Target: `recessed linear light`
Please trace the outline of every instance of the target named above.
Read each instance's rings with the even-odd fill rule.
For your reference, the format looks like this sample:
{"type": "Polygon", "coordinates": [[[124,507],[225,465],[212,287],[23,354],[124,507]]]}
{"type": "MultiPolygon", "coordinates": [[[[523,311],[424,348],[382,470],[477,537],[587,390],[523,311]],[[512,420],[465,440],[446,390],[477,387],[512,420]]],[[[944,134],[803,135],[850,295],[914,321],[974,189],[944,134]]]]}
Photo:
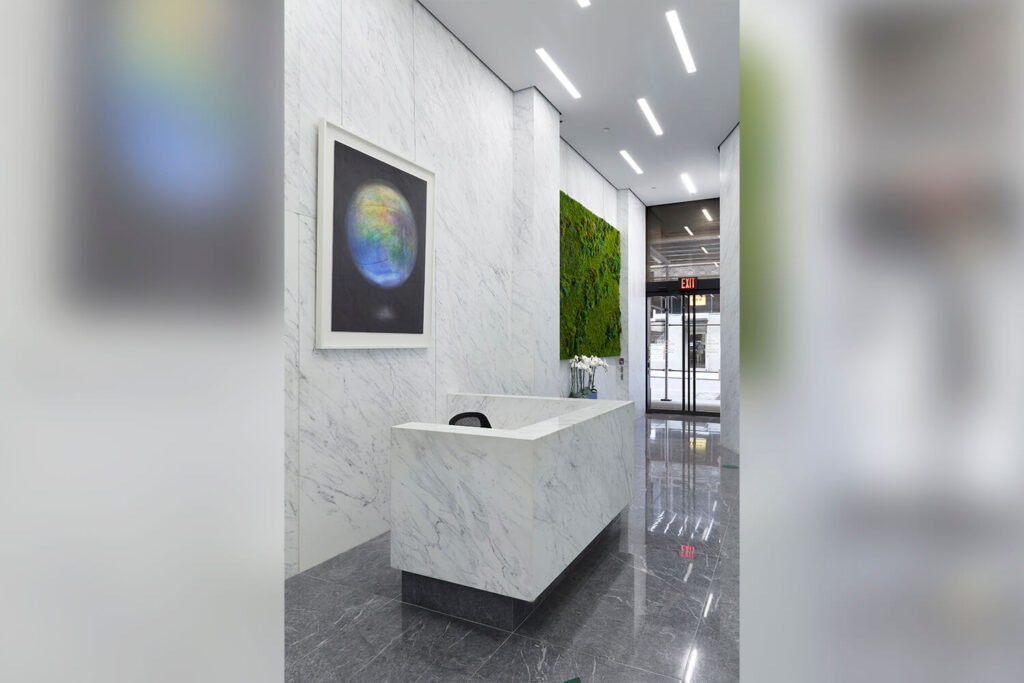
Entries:
{"type": "Polygon", "coordinates": [[[720,267],[719,262],[714,262],[715,267],[720,267]]]}
{"type": "Polygon", "coordinates": [[[626,150],[620,150],[620,154],[624,159],[632,168],[637,174],[643,174],[643,171],[633,159],[626,150]]]}
{"type": "Polygon", "coordinates": [[[697,194],[697,189],[693,181],[688,173],[681,173],[681,179],[688,192],[691,194],[697,194]]]}
{"type": "Polygon", "coordinates": [[[694,236],[694,234],[690,228],[688,226],[684,226],[684,228],[686,231],[690,236],[694,236]]]}
{"type": "Polygon", "coordinates": [[[549,55],[544,48],[538,48],[535,52],[554,75],[574,99],[578,99],[582,96],[564,73],[549,55]]]}
{"type": "Polygon", "coordinates": [[[591,3],[590,0],[577,0],[578,3],[581,8],[585,8],[590,6],[591,3]]]}
{"type": "Polygon", "coordinates": [[[662,136],[663,131],[655,117],[653,112],[645,98],[639,98],[637,102],[648,121],[653,131],[656,136],[662,136]]]}
{"type": "Polygon", "coordinates": [[[667,20],[683,61],[685,68],[688,73],[693,73],[697,70],[680,22],[677,11],[672,10],[666,13],[667,20]]]}
{"type": "Polygon", "coordinates": [[[703,253],[708,254],[709,254],[708,249],[707,251],[706,247],[701,246],[703,253]]]}
{"type": "Polygon", "coordinates": [[[705,208],[706,209],[702,209],[703,214],[708,221],[711,222],[714,220],[708,210],[705,208]]]}

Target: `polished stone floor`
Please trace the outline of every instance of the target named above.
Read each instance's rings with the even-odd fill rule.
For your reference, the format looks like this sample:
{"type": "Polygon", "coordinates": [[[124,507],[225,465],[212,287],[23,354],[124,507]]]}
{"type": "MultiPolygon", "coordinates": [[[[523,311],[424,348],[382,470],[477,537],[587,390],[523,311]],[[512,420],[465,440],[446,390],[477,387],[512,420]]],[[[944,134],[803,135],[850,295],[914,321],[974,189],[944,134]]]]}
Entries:
{"type": "Polygon", "coordinates": [[[387,533],[286,581],[286,679],[293,682],[346,681],[454,682],[467,681],[540,681],[560,683],[579,677],[581,682],[732,681],[739,680],[739,549],[738,545],[739,477],[736,456],[719,447],[719,423],[649,417],[646,424],[647,452],[638,456],[635,500],[585,558],[515,632],[507,632],[463,621],[400,602],[400,573],[388,566],[389,540],[387,533]]]}

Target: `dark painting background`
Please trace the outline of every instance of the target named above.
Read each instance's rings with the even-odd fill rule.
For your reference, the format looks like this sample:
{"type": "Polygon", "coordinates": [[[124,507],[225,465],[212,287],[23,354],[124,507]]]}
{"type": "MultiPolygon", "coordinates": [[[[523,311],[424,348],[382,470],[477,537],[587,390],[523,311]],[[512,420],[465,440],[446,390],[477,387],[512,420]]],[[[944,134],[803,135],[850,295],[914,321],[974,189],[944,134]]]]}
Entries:
{"type": "Polygon", "coordinates": [[[423,328],[426,245],[426,201],[427,185],[425,181],[348,146],[335,141],[334,152],[333,264],[331,330],[338,332],[364,332],[422,334],[423,328]],[[381,180],[391,184],[403,194],[409,203],[415,221],[418,245],[415,265],[407,281],[391,290],[378,287],[364,278],[357,268],[349,250],[345,220],[349,204],[355,191],[370,180],[381,180]],[[393,315],[388,319],[382,319],[380,311],[388,308],[393,315]]]}

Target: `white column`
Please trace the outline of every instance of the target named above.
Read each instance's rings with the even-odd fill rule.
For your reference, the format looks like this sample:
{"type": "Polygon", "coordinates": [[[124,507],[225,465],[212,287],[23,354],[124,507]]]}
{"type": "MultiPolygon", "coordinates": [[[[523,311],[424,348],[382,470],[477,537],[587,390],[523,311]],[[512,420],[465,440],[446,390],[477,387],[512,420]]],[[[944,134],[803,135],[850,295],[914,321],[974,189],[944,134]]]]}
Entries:
{"type": "Polygon", "coordinates": [[[514,93],[514,218],[515,234],[511,242],[512,250],[507,261],[510,271],[513,365],[511,392],[516,393],[550,396],[560,396],[562,376],[559,366],[559,180],[560,129],[559,114],[537,89],[532,87],[514,93]]]}
{"type": "Polygon", "coordinates": [[[740,129],[738,125],[720,147],[721,280],[721,444],[739,454],[740,414],[739,398],[740,394],[740,229],[740,129]]]}

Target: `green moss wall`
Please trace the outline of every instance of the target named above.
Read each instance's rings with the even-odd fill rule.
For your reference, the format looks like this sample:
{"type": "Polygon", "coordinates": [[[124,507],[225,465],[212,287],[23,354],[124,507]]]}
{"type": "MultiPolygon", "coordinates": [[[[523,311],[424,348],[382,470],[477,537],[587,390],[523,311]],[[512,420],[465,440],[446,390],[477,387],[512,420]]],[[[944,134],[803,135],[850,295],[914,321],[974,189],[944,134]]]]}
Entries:
{"type": "Polygon", "coordinates": [[[562,191],[560,205],[560,357],[565,360],[575,355],[620,356],[621,314],[619,304],[619,286],[621,266],[620,232],[562,191]]]}

